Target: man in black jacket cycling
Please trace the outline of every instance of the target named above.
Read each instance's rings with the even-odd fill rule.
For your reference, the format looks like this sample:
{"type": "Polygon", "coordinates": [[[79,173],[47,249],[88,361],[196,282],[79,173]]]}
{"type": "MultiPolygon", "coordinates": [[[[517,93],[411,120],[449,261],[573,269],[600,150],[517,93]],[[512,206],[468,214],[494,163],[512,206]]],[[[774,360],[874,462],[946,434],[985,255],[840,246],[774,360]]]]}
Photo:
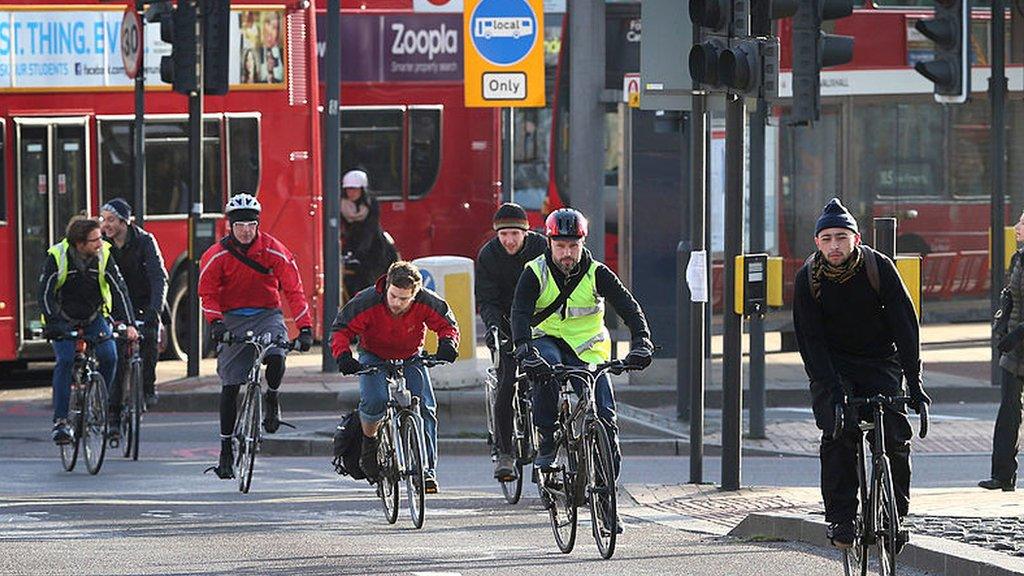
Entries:
{"type": "MultiPolygon", "coordinates": [[[[141,331],[143,338],[140,348],[143,388],[147,405],[153,405],[158,401],[155,389],[155,370],[158,354],[158,335],[161,311],[164,305],[167,289],[167,274],[157,241],[153,236],[132,222],[132,208],[123,198],[113,198],[101,207],[101,231],[111,246],[111,254],[121,272],[126,284],[136,318],[144,322],[141,331]]],[[[119,364],[116,380],[112,385],[110,419],[116,426],[120,415],[121,383],[128,373],[128,359],[123,343],[119,342],[119,364]]]]}
{"type": "Polygon", "coordinates": [[[494,440],[497,450],[494,475],[498,480],[509,481],[516,479],[516,469],[511,442],[512,430],[512,404],[516,371],[511,348],[511,329],[509,320],[515,289],[526,263],[543,254],[547,244],[545,237],[530,230],[526,212],[516,203],[504,203],[495,213],[492,225],[497,234],[480,248],[475,267],[475,292],[478,311],[488,331],[495,328],[506,345],[494,353],[500,354],[497,395],[494,401],[494,440]]]}

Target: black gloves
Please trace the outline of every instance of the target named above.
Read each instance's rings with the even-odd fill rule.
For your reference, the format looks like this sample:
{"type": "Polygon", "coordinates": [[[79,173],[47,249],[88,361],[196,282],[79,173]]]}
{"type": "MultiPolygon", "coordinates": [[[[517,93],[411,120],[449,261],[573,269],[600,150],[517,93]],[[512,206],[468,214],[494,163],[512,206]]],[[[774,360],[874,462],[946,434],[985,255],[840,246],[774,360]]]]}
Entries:
{"type": "Polygon", "coordinates": [[[908,394],[912,400],[909,405],[916,413],[920,414],[922,405],[931,405],[931,399],[924,390],[919,376],[907,377],[907,384],[908,394]]]}
{"type": "Polygon", "coordinates": [[[299,332],[298,339],[299,349],[303,352],[307,351],[311,348],[313,341],[313,336],[311,327],[302,327],[299,332]]]}
{"type": "Polygon", "coordinates": [[[450,363],[455,361],[457,359],[458,353],[453,340],[448,338],[440,339],[435,357],[440,360],[450,363]]]}
{"type": "Polygon", "coordinates": [[[631,350],[623,361],[628,365],[643,369],[650,365],[652,361],[652,357],[653,345],[649,339],[645,338],[637,338],[631,344],[631,350]]]}
{"type": "Polygon", "coordinates": [[[70,327],[64,322],[54,320],[45,324],[42,334],[47,340],[57,340],[65,337],[70,327]]]}
{"type": "Polygon", "coordinates": [[[351,352],[347,351],[343,353],[336,359],[340,372],[346,375],[351,375],[363,369],[362,364],[354,358],[351,352]]]}
{"type": "Polygon", "coordinates": [[[211,341],[217,343],[223,342],[227,333],[227,328],[222,320],[215,320],[210,324],[209,331],[211,341]]]}
{"type": "Polygon", "coordinates": [[[523,370],[532,380],[536,380],[545,376],[550,372],[551,368],[550,364],[543,358],[535,348],[527,344],[522,344],[516,351],[515,355],[520,366],[523,370]]]}
{"type": "Polygon", "coordinates": [[[1024,339],[1024,324],[1020,324],[1002,338],[1001,338],[997,345],[998,350],[1002,353],[1007,353],[1012,351],[1017,348],[1024,339]]]}

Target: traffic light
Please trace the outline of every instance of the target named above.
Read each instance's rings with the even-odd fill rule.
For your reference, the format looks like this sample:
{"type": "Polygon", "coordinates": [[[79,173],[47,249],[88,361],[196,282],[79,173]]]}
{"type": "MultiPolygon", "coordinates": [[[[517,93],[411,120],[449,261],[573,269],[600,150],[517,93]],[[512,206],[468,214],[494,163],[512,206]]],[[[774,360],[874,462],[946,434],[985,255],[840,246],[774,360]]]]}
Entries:
{"type": "Polygon", "coordinates": [[[731,0],[689,0],[689,10],[691,21],[700,28],[700,34],[694,38],[694,43],[689,54],[689,67],[695,88],[707,90],[721,90],[723,85],[719,75],[719,58],[721,53],[729,47],[729,39],[732,30],[733,6],[731,0]]]}
{"type": "Polygon", "coordinates": [[[946,103],[965,103],[970,93],[970,56],[969,52],[970,10],[969,2],[965,0],[936,0],[935,17],[929,20],[919,20],[914,24],[917,30],[936,44],[935,59],[927,62],[919,62],[914,65],[915,70],[934,83],[934,96],[936,101],[946,103]]]}
{"type": "Polygon", "coordinates": [[[820,73],[822,68],[848,63],[852,60],[854,41],[853,37],[827,34],[822,31],[822,22],[849,16],[853,9],[853,0],[798,0],[797,10],[793,18],[792,47],[792,86],[793,96],[791,112],[788,123],[792,125],[809,125],[820,118],[820,73]]]}
{"type": "Polygon", "coordinates": [[[719,56],[719,77],[723,84],[732,92],[748,97],[775,100],[778,94],[779,58],[779,40],[773,33],[771,21],[792,16],[796,10],[796,0],[762,0],[750,4],[750,34],[735,34],[730,40],[730,44],[719,56]]]}
{"type": "Polygon", "coordinates": [[[196,72],[196,8],[189,0],[178,0],[177,8],[172,13],[161,16],[160,21],[161,41],[171,44],[172,52],[170,56],[163,56],[160,65],[161,81],[172,85],[174,91],[187,95],[197,89],[196,72]]]}
{"type": "Polygon", "coordinates": [[[228,91],[229,49],[230,25],[230,0],[206,0],[203,5],[204,31],[204,52],[203,57],[204,93],[208,95],[225,95],[228,91]]]}

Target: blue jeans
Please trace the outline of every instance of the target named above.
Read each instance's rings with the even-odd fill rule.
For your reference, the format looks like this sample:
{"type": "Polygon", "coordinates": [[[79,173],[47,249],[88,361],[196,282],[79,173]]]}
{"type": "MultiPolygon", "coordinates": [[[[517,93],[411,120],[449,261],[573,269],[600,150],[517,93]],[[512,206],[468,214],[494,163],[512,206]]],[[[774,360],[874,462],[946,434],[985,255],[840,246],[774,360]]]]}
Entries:
{"type": "MultiPolygon", "coordinates": [[[[551,438],[556,421],[560,387],[552,382],[534,382],[532,387],[533,415],[535,425],[543,437],[551,438]]],[[[614,396],[609,377],[605,372],[596,381],[594,394],[598,416],[605,424],[610,435],[616,472],[619,468],[620,452],[618,445],[617,428],[614,396]]],[[[531,344],[549,364],[562,364],[568,366],[587,366],[586,362],[582,361],[563,341],[550,337],[543,337],[532,340],[531,344]]],[[[574,379],[573,383],[576,394],[580,395],[580,383],[574,379]]]]}
{"type": "MultiPolygon", "coordinates": [[[[404,374],[407,387],[411,394],[419,398],[422,413],[427,457],[427,471],[434,471],[436,464],[437,436],[436,402],[427,368],[421,365],[405,367],[404,374]]],[[[385,415],[387,401],[389,397],[388,387],[384,374],[378,373],[360,375],[360,402],[358,406],[361,422],[379,422],[385,415]]],[[[367,351],[360,351],[359,360],[364,366],[384,362],[381,358],[367,351]]]]}
{"type": "MultiPolygon", "coordinates": [[[[69,405],[71,376],[74,363],[76,339],[65,339],[52,341],[56,357],[56,363],[53,375],[53,398],[54,420],[67,418],[69,405]]],[[[85,328],[86,335],[95,338],[102,335],[108,337],[94,347],[94,351],[99,364],[99,371],[105,381],[108,392],[116,374],[117,356],[116,346],[113,340],[109,338],[112,332],[111,324],[103,317],[98,314],[96,319],[85,328]]]]}

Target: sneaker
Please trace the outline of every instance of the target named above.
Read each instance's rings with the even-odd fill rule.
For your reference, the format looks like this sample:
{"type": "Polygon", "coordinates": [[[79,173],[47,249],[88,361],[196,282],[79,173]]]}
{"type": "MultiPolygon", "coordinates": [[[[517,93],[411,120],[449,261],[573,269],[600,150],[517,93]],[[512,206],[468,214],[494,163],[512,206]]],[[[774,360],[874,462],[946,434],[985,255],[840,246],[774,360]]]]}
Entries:
{"type": "Polygon", "coordinates": [[[57,419],[54,423],[52,430],[52,440],[58,445],[69,444],[73,442],[73,436],[69,425],[66,419],[57,419]]]}
{"type": "Polygon", "coordinates": [[[121,411],[119,406],[117,409],[111,408],[108,413],[107,426],[107,433],[109,438],[119,438],[120,434],[120,428],[121,422],[120,413],[121,411]]]}
{"type": "Polygon", "coordinates": [[[516,480],[518,477],[517,471],[515,465],[515,460],[510,454],[501,454],[496,458],[494,476],[497,480],[506,482],[516,480]]]}
{"type": "Polygon", "coordinates": [[[212,471],[221,479],[234,479],[233,464],[234,457],[233,450],[229,440],[226,444],[222,442],[218,465],[214,467],[207,468],[204,473],[212,471]]]}
{"type": "Polygon", "coordinates": [[[428,494],[436,494],[438,491],[438,483],[436,477],[435,471],[424,471],[424,492],[428,494]]]}
{"type": "Polygon", "coordinates": [[[827,530],[826,535],[834,546],[841,549],[847,549],[851,548],[856,537],[856,527],[853,520],[836,523],[831,523],[827,530]]]}
{"type": "Polygon", "coordinates": [[[273,391],[267,391],[264,395],[266,406],[266,415],[262,423],[266,432],[270,434],[276,433],[280,426],[281,422],[281,410],[277,392],[273,391]]]}
{"type": "Polygon", "coordinates": [[[986,480],[980,481],[978,484],[979,487],[990,490],[995,490],[1000,489],[1005,492],[1011,492],[1015,491],[1016,477],[1015,473],[1012,478],[1008,480],[1002,480],[994,477],[986,480]]]}
{"type": "Polygon", "coordinates": [[[376,480],[379,475],[379,467],[377,455],[379,444],[379,440],[375,437],[368,437],[364,435],[362,439],[362,447],[359,461],[360,467],[368,479],[376,480]]]}

